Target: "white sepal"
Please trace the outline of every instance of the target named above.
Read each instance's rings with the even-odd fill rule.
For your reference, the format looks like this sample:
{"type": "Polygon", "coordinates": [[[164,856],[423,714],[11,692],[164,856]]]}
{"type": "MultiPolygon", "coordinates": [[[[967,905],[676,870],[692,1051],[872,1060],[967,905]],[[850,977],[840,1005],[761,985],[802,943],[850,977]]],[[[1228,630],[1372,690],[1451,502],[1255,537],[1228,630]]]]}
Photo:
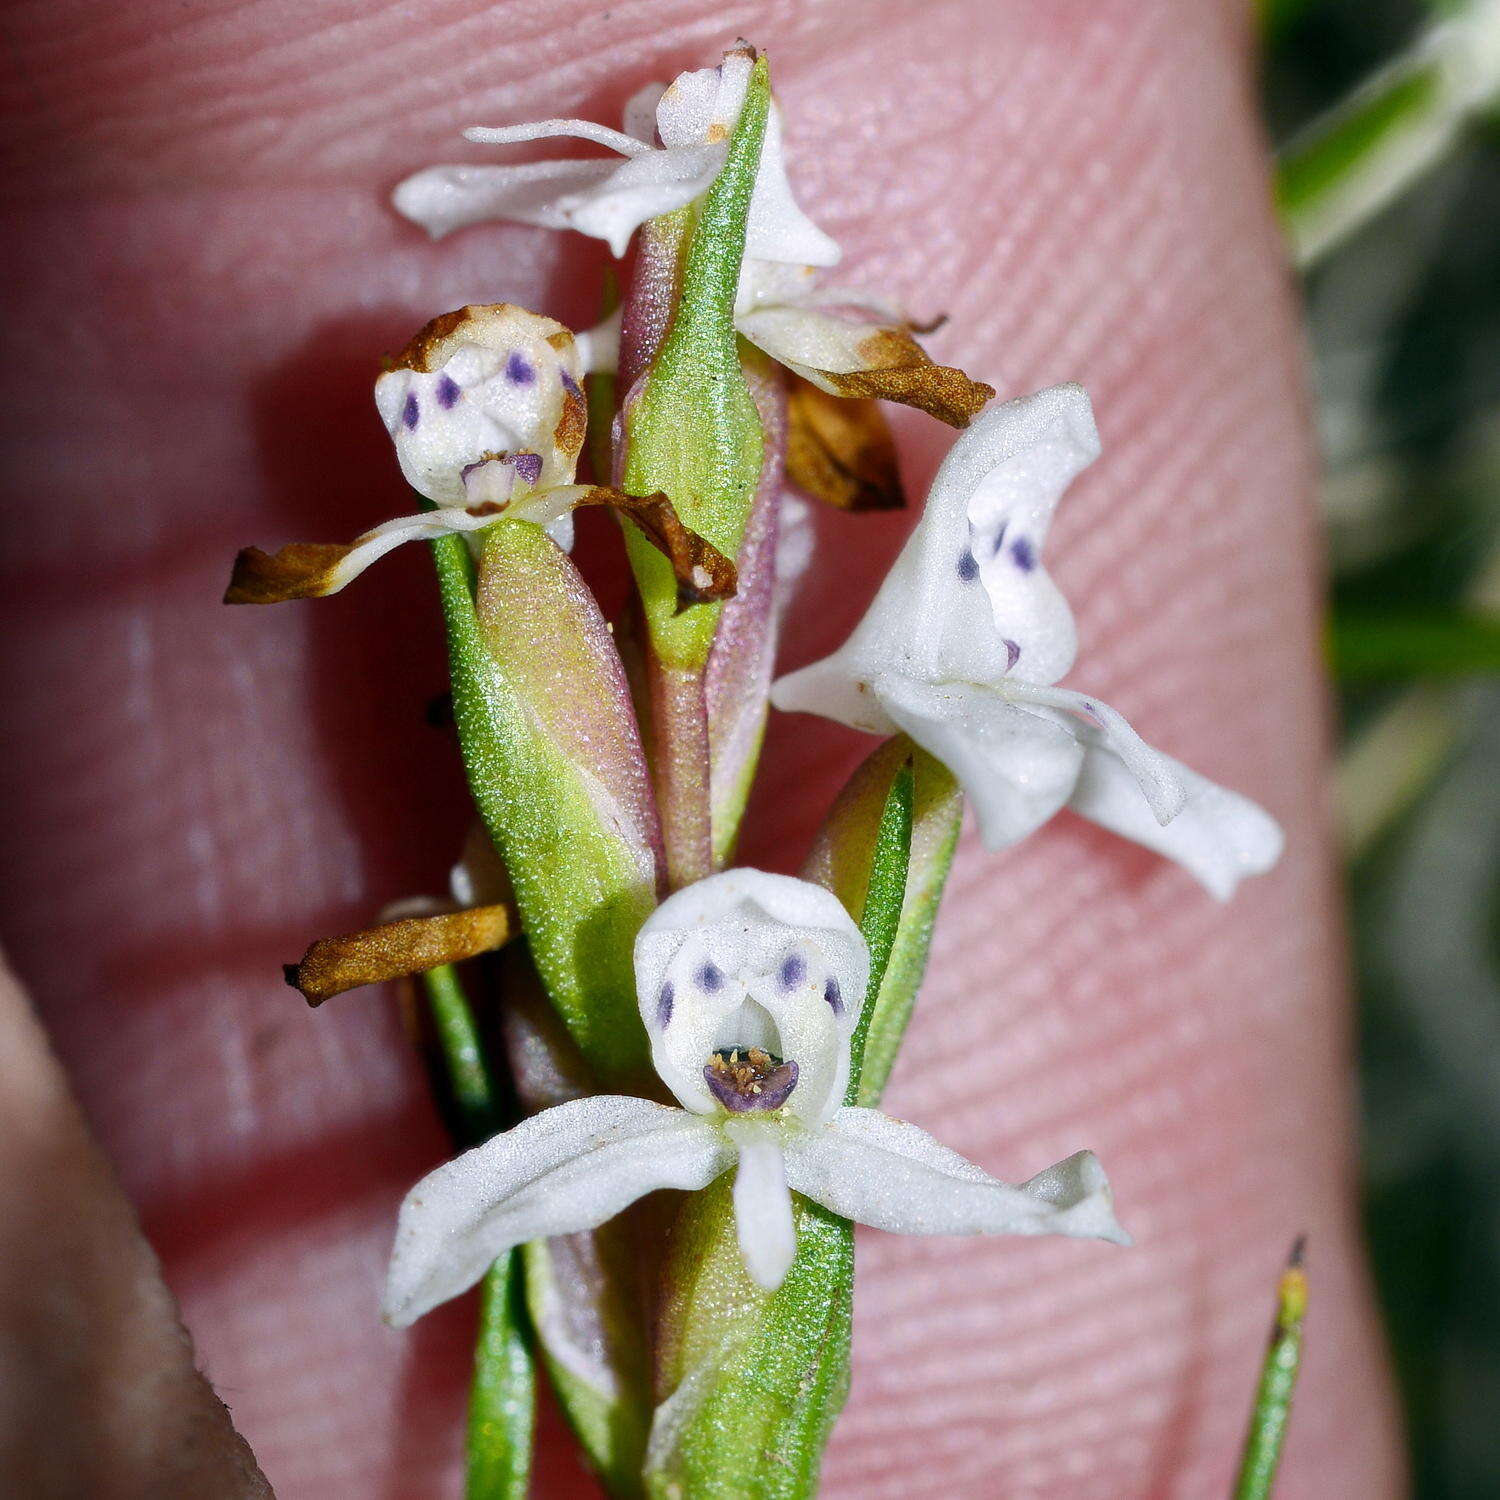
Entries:
{"type": "Polygon", "coordinates": [[[501,1253],[524,1241],[593,1228],[611,1218],[638,1199],[659,1188],[701,1189],[733,1164],[734,1152],[724,1136],[698,1117],[654,1102],[618,1096],[591,1096],[548,1109],[435,1170],[413,1188],[402,1204],[384,1301],[384,1315],[394,1326],[406,1326],[436,1305],[473,1286],[501,1253]]]}
{"type": "Polygon", "coordinates": [[[790,1187],[844,1217],[890,1232],[913,1234],[1057,1234],[1130,1243],[1115,1218],[1107,1179],[1092,1152],[1079,1152],[1017,1187],[1001,1182],[915,1126],[870,1109],[843,1106],[823,1129],[788,1140],[785,1175],[790,1187]]]}

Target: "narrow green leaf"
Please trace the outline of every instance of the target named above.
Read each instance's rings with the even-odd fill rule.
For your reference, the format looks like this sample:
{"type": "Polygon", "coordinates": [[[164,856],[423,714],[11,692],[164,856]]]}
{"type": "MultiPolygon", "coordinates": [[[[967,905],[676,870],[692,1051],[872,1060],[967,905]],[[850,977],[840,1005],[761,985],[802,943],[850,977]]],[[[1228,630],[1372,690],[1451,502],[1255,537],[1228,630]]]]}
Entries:
{"type": "MultiPolygon", "coordinates": [[[[522,1269],[520,1251],[511,1251],[497,1260],[483,1282],[479,1332],[475,1351],[466,1440],[466,1500],[524,1500],[529,1487],[534,1442],[535,1374],[521,1291],[522,1269]]],[[[457,971],[448,964],[423,973],[422,979],[448,1071],[451,1092],[458,1109],[462,1145],[472,1145],[489,1138],[502,1124],[500,1106],[484,1056],[477,1023],[457,971]]]]}
{"type": "MultiPolygon", "coordinates": [[[[734,312],[747,220],[770,103],[769,75],[763,59],[756,63],[723,168],[703,199],[687,242],[679,298],[671,325],[637,395],[626,411],[625,489],[632,494],[667,493],[685,524],[714,544],[726,557],[736,557],[761,467],[762,436],[758,412],[740,367],[734,312]]],[[[651,640],[662,663],[679,670],[700,671],[711,647],[719,612],[718,605],[695,605],[678,614],[676,582],[662,556],[629,527],[627,545],[643,599],[651,640]]]]}
{"type": "Polygon", "coordinates": [[[904,761],[892,779],[876,832],[860,926],[870,952],[870,971],[867,997],[851,1042],[851,1066],[846,1103],[858,1103],[865,1051],[884,979],[899,933],[910,868],[914,819],[915,773],[911,760],[904,761]]]}
{"type": "Polygon", "coordinates": [[[884,974],[862,1017],[865,1033],[857,1104],[878,1105],[902,1040],[925,968],[937,911],[954,853],[962,819],[962,794],[948,769],[904,736],[897,736],[875,750],[853,775],[833,805],[803,869],[804,877],[821,883],[838,894],[848,910],[864,912],[876,863],[876,846],[892,786],[909,761],[914,777],[909,867],[899,923],[884,974]]]}
{"type": "Polygon", "coordinates": [[[1339,681],[1346,684],[1500,674],[1500,619],[1477,614],[1453,613],[1360,615],[1340,612],[1330,620],[1328,644],[1332,668],[1339,681]]]}
{"type": "Polygon", "coordinates": [[[447,1067],[449,1087],[459,1114],[463,1145],[472,1145],[487,1139],[502,1126],[474,1015],[454,966],[446,964],[423,973],[421,977],[447,1067]]]}
{"type": "Polygon", "coordinates": [[[1293,1391],[1301,1359],[1303,1322],[1309,1289],[1302,1267],[1303,1241],[1298,1240],[1279,1283],[1277,1311],[1263,1365],[1233,1500],[1266,1500],[1271,1495],[1291,1409],[1293,1391]]]}
{"type": "Polygon", "coordinates": [[[501,521],[488,530],[476,601],[466,547],[458,536],[432,542],[448,629],[455,712],[471,791],[511,877],[538,973],[591,1068],[612,1086],[645,1086],[650,1077],[647,1043],[635,1005],[631,957],[634,934],[655,903],[654,816],[623,674],[596,603],[571,564],[540,528],[523,521],[501,521]]]}
{"type": "Polygon", "coordinates": [[[524,1500],[529,1492],[535,1416],[535,1363],[526,1334],[521,1251],[514,1249],[496,1261],[483,1282],[479,1331],[468,1415],[466,1450],[466,1500],[524,1500]]]}

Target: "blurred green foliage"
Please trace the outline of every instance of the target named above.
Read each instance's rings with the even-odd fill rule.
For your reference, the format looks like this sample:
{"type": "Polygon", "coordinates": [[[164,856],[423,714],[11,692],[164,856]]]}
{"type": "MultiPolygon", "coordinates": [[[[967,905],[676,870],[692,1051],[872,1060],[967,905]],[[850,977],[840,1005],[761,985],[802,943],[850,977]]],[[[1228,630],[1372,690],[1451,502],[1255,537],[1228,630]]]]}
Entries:
{"type": "MultiPolygon", "coordinates": [[[[1415,1493],[1425,1500],[1489,1500],[1500,1492],[1500,679],[1495,672],[1500,623],[1500,131],[1481,119],[1427,175],[1306,273],[1307,318],[1324,453],[1333,661],[1339,669],[1345,826],[1362,830],[1347,871],[1358,988],[1366,1218],[1377,1281],[1406,1411],[1415,1493]]],[[[1263,0],[1264,96],[1269,129],[1278,147],[1409,46],[1436,17],[1461,7],[1404,0],[1263,0]]]]}

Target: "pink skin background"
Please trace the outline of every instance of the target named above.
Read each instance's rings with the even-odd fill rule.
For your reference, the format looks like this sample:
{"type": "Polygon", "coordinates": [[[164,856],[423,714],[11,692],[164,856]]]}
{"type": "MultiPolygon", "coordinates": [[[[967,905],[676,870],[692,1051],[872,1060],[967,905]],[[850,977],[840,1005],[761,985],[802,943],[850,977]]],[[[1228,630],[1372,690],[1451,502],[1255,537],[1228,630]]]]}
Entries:
{"type": "MultiPolygon", "coordinates": [[[[5,14],[6,299],[4,645],[4,935],[90,1123],[154,1244],[204,1370],[284,1500],[403,1500],[457,1493],[472,1302],[397,1334],[379,1323],[376,1301],[398,1198],[447,1148],[386,993],[357,992],[311,1014],[279,979],[310,937],[361,924],[392,897],[439,889],[468,816],[455,752],[422,712],[446,679],[429,559],[409,548],[330,601],[227,611],[217,601],[237,546],[345,538],[410,506],[369,396],[377,359],[433,314],[472,300],[516,300],[584,326],[593,318],[603,247],[536,229],[487,227],[434,246],[384,206],[401,174],[436,160],[487,159],[458,128],[572,113],[609,121],[640,83],[708,62],[740,32],[771,51],[800,198],[847,249],[839,279],[951,317],[930,347],[1010,395],[1073,378],[1092,392],[1106,453],[1063,504],[1048,556],[1081,621],[1080,683],[1123,709],[1150,740],[1270,807],[1290,832],[1283,865],[1221,908],[1179,871],[1068,816],[1004,856],[962,843],[923,996],[887,1104],[1013,1181],[1084,1145],[1100,1152],[1137,1246],[861,1236],[853,1395],[826,1458],[825,1496],[1202,1497],[1226,1492],[1265,1336],[1276,1272],[1296,1232],[1310,1232],[1314,1300],[1280,1500],[1399,1493],[1396,1427],[1353,1221],[1349,1024],[1326,808],[1327,706],[1316,653],[1319,569],[1295,292],[1269,208],[1245,8],[1209,0],[889,0],[759,3],[426,0],[422,3],[12,3],[5,14]]],[[[31,1331],[7,1382],[12,1479],[56,1462],[60,1494],[236,1494],[221,1424],[187,1377],[148,1265],[12,999],[4,1052],[8,1109],[0,1314],[31,1331]]],[[[773,722],[744,860],[794,868],[828,800],[870,742],[815,719],[773,722]]],[[[856,618],[907,522],[829,514],[782,656],[797,665],[832,647],[856,618]]],[[[593,1494],[553,1413],[542,1420],[539,1495],[593,1494]]],[[[908,481],[920,494],[949,437],[926,416],[896,417],[908,481]]],[[[618,568],[607,524],[590,517],[581,551],[591,571],[618,568]]]]}

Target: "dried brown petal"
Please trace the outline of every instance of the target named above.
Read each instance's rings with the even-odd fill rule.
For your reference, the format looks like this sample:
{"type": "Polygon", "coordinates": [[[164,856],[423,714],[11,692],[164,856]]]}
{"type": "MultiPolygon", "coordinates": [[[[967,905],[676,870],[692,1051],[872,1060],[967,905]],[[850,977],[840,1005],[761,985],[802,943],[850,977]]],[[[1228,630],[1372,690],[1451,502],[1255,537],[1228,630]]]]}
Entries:
{"type": "Polygon", "coordinates": [[[337,568],[353,549],[348,544],[315,544],[293,543],[270,555],[256,547],[245,548],[237,556],[223,602],[227,604],[265,604],[292,599],[322,597],[338,587],[337,568]]]}
{"type": "Polygon", "coordinates": [[[857,348],[867,367],[847,373],[820,372],[842,395],[887,400],[916,407],[957,428],[964,428],[995,394],[994,387],[973,380],[956,368],[937,365],[904,329],[882,327],[862,340],[857,348]]]}
{"type": "Polygon", "coordinates": [[[813,497],[846,511],[900,509],[905,503],[893,438],[883,413],[875,400],[835,397],[798,376],[788,373],[786,473],[789,481],[813,497]]]}
{"type": "Polygon", "coordinates": [[[357,932],[313,942],[299,964],[285,966],[286,981],[300,991],[314,1007],[335,995],[354,988],[422,972],[444,964],[458,962],[501,947],[520,930],[513,908],[494,904],[430,916],[409,917],[357,932]]]}
{"type": "Polygon", "coordinates": [[[738,588],[735,564],[709,542],[683,524],[664,492],[638,498],[611,487],[594,486],[576,502],[577,506],[608,506],[629,517],[671,564],[677,580],[679,609],[692,604],[720,601],[732,597],[738,588]]]}

